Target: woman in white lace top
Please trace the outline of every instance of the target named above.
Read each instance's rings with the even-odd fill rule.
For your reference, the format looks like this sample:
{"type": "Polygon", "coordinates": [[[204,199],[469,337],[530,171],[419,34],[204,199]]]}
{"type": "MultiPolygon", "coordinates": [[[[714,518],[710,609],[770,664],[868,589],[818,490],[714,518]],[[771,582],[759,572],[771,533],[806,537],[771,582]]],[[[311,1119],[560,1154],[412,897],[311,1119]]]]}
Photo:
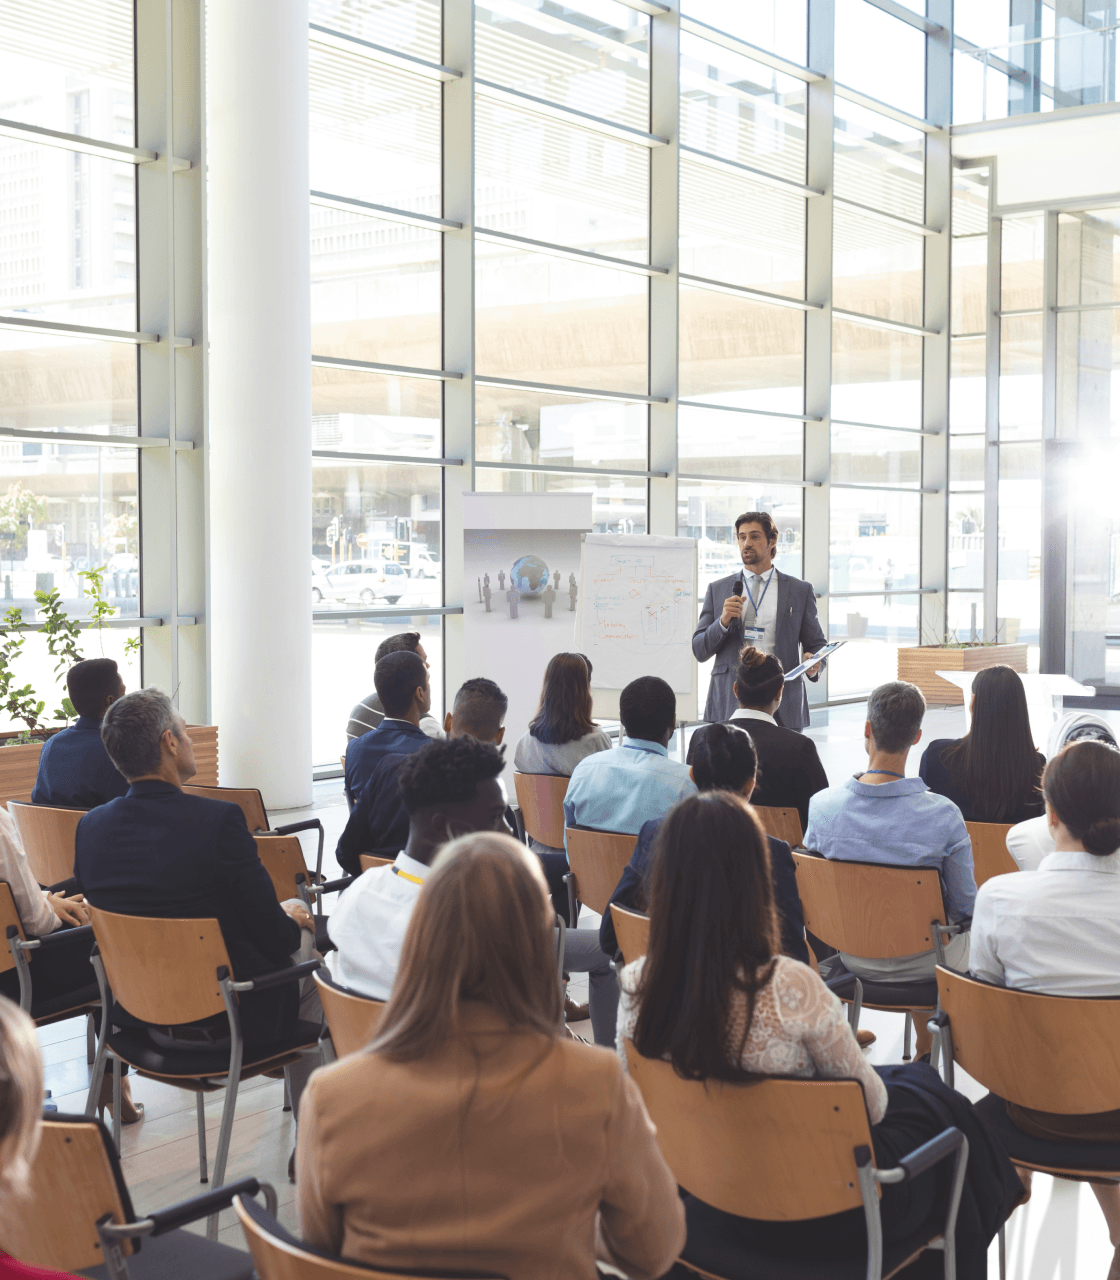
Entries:
{"type": "MultiPolygon", "coordinates": [[[[654,846],[649,892],[650,935],[647,956],[622,970],[617,1039],[624,1065],[626,1042],[642,1056],[668,1059],[684,1079],[742,1081],[761,1075],[856,1079],[863,1088],[877,1166],[887,1167],[954,1123],[966,1133],[974,1161],[992,1174],[969,1182],[968,1232],[957,1224],[958,1277],[985,1276],[987,1243],[1023,1191],[1013,1167],[976,1118],[968,1101],[945,1086],[925,1063],[874,1068],[862,1055],[839,1003],[814,969],[781,953],[767,841],[755,814],[740,796],[713,790],[682,801],[665,818],[654,846]]],[[[700,1254],[715,1247],[726,1260],[739,1249],[816,1262],[863,1255],[867,1247],[862,1210],[794,1222],[769,1222],[733,1217],[686,1195],[689,1242],[700,1254]]],[[[933,1170],[906,1183],[884,1186],[880,1208],[885,1243],[904,1242],[932,1223],[935,1235],[947,1207],[947,1181],[933,1170]]]]}

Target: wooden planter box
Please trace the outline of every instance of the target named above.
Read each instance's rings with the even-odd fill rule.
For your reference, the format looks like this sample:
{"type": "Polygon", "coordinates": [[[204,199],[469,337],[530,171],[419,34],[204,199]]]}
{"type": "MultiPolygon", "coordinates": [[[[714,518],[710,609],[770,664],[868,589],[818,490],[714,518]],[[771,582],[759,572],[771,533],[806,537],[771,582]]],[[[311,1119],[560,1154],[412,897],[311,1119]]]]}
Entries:
{"type": "MultiPolygon", "coordinates": [[[[4,747],[0,747],[0,804],[7,805],[8,801],[29,802],[37,774],[42,743],[37,742],[4,747]]],[[[198,785],[218,786],[218,726],[202,726],[188,725],[187,729],[193,743],[197,770],[193,782],[198,785]]],[[[0,742],[18,737],[18,732],[0,733],[0,742]]]]}
{"type": "Polygon", "coordinates": [[[943,706],[963,705],[964,699],[962,689],[935,675],[937,670],[974,672],[995,665],[1007,665],[1017,672],[1027,674],[1027,644],[1002,644],[995,645],[952,647],[926,646],[898,649],[897,678],[915,684],[922,692],[928,705],[943,706]]]}

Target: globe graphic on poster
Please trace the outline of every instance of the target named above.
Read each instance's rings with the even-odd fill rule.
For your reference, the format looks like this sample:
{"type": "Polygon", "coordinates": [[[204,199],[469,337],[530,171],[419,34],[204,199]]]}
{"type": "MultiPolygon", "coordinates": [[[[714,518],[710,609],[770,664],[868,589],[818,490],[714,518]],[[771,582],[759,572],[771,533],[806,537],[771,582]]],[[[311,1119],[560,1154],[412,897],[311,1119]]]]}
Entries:
{"type": "Polygon", "coordinates": [[[522,595],[539,595],[548,583],[549,571],[547,564],[539,557],[534,555],[525,555],[515,561],[511,569],[511,582],[522,595]]]}

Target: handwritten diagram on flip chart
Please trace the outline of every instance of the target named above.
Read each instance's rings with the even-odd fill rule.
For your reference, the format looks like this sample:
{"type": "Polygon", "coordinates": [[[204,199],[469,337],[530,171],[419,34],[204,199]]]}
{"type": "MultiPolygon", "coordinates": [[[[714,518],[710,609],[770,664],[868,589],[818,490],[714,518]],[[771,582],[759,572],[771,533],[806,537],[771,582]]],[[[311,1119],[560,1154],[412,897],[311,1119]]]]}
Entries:
{"type": "Polygon", "coordinates": [[[678,695],[694,694],[696,669],[690,643],[697,615],[696,543],[694,539],[640,535],[587,534],[583,548],[578,633],[581,650],[592,659],[592,688],[620,690],[640,675],[658,675],[667,681],[678,695]]]}

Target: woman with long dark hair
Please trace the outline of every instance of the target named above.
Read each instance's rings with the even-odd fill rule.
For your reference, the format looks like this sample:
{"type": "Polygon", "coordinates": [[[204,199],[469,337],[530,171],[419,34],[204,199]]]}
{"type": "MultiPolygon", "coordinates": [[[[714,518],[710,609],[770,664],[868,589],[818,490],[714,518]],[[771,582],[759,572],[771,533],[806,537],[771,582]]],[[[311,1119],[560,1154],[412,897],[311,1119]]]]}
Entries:
{"type": "Polygon", "coordinates": [[[596,1256],[638,1280],[664,1275],[684,1242],[683,1209],[641,1098],[614,1055],[565,1034],[551,918],[539,863],[509,836],[485,833],[453,840],[438,856],[422,889],[405,938],[397,978],[371,1046],[313,1074],[301,1101],[298,1156],[299,1213],[306,1241],[360,1263],[425,1272],[498,1274],[521,1280],[551,1275],[596,1280],[596,1256]]]}
{"type": "Polygon", "coordinates": [[[733,688],[739,706],[727,722],[750,733],[759,753],[759,770],[753,803],[758,806],[797,809],[803,831],[807,829],[809,801],[814,794],[828,787],[828,780],[812,738],[777,723],[775,714],[782,701],[785,686],[783,666],[777,658],[748,645],[741,650],[733,688]]]}
{"type": "Polygon", "coordinates": [[[978,671],[972,684],[971,728],[963,738],[933,740],[923,754],[918,774],[931,790],[957,803],[966,821],[1015,824],[1040,815],[1043,805],[1039,783],[1046,760],[1035,748],[1022,680],[1008,665],[997,665],[978,671]]]}
{"type": "MultiPolygon", "coordinates": [[[[612,747],[611,739],[592,719],[591,662],[581,653],[561,652],[551,658],[545,670],[537,713],[514,749],[514,769],[520,773],[570,777],[577,764],[587,756],[612,747]]],[[[556,912],[567,921],[568,907],[567,889],[562,879],[569,869],[565,849],[548,846],[532,838],[529,845],[541,859],[556,912]]]]}
{"type": "MultiPolygon", "coordinates": [[[[886,1168],[952,1123],[966,1133],[975,1167],[995,1170],[990,1178],[968,1182],[957,1231],[957,1273],[964,1280],[986,1277],[986,1246],[1023,1191],[1017,1175],[961,1094],[953,1093],[925,1063],[875,1068],[861,1054],[838,999],[826,988],[816,969],[780,954],[767,844],[757,818],[740,798],[717,790],[681,801],[663,822],[655,849],[650,894],[650,934],[647,955],[622,970],[618,1029],[620,1054],[628,1037],[642,1056],[668,1059],[681,1077],[745,1082],[759,1075],[856,1079],[863,1087],[878,1165],[886,1168]]],[[[690,1231],[712,1232],[732,1252],[737,1244],[810,1261],[862,1256],[867,1242],[862,1211],[800,1222],[764,1222],[734,1217],[692,1200],[687,1206],[690,1231]]],[[[930,1222],[933,1235],[944,1218],[948,1188],[933,1170],[907,1183],[884,1187],[881,1203],[884,1241],[900,1241],[930,1222]]]]}
{"type": "MultiPolygon", "coordinates": [[[[1058,996],[1102,998],[1120,995],[1120,752],[1101,741],[1082,740],[1064,748],[1048,761],[1043,779],[1046,813],[1053,849],[1034,870],[991,878],[978,891],[971,931],[970,969],[974,976],[997,985],[1058,996]]],[[[1120,1111],[1082,1115],[1053,1115],[1007,1103],[1008,1118],[1020,1129],[1034,1137],[1057,1141],[1120,1143],[1120,1111]]],[[[1106,1219],[1115,1254],[1109,1276],[1120,1275],[1120,1186],[1114,1183],[1091,1184],[1106,1219]]]]}

